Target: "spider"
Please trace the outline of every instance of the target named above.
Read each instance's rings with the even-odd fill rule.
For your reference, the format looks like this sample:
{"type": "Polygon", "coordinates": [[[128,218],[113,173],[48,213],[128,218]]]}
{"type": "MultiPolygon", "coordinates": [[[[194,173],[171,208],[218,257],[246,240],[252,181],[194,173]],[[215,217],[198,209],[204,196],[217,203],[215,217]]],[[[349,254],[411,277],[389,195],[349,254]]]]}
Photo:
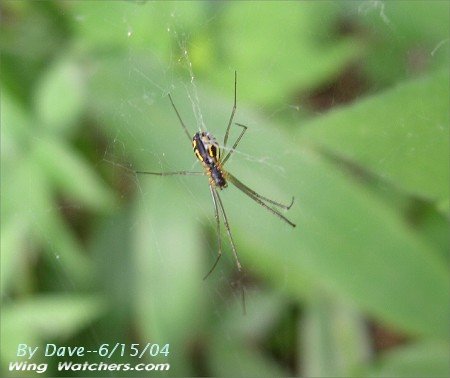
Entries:
{"type": "Polygon", "coordinates": [[[206,131],[200,131],[195,133],[192,139],[187,127],[183,121],[176,107],[170,94],[168,94],[171,104],[187,137],[192,144],[194,152],[197,158],[201,163],[203,167],[203,172],[182,171],[168,172],[160,172],[136,171],[137,174],[145,174],[163,176],[186,175],[205,175],[209,176],[209,187],[214,206],[217,232],[218,246],[218,251],[216,259],[213,265],[203,279],[208,278],[210,274],[214,271],[222,255],[222,245],[220,231],[220,219],[219,210],[220,210],[236,263],[239,272],[243,269],[239,260],[235,244],[231,232],[227,216],[218,190],[221,190],[227,187],[229,182],[231,183],[257,203],[289,225],[295,227],[296,225],[288,219],[276,209],[274,207],[289,210],[292,206],[294,202],[294,196],[288,206],[265,197],[252,190],[230,173],[224,169],[226,163],[236,148],[248,127],[237,122],[235,125],[241,127],[242,131],[227,154],[222,159],[221,152],[226,149],[229,133],[234,117],[236,110],[236,99],[237,73],[235,70],[234,87],[234,103],[231,114],[225,134],[222,148],[213,135],[206,131]]]}

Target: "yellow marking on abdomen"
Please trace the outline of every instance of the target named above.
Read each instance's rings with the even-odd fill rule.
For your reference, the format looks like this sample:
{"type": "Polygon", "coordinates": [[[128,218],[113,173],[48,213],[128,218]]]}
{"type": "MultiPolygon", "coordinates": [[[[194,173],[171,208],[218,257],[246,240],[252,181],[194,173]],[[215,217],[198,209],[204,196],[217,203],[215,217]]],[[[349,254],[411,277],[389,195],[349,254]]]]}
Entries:
{"type": "Polygon", "coordinates": [[[195,153],[198,159],[202,162],[204,162],[204,159],[203,158],[197,149],[195,149],[195,153]]]}

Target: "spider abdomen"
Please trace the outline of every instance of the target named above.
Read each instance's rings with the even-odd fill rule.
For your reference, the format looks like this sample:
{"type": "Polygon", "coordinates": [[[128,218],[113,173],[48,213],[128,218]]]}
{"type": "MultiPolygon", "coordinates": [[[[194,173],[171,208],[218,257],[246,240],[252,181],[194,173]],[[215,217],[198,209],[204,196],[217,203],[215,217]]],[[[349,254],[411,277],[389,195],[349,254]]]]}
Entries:
{"type": "Polygon", "coordinates": [[[221,189],[226,187],[227,185],[224,173],[221,168],[220,159],[220,150],[217,142],[213,135],[207,132],[197,132],[193,138],[193,148],[194,152],[204,168],[210,179],[210,184],[221,189]]]}
{"type": "Polygon", "coordinates": [[[223,172],[220,168],[216,166],[213,166],[208,168],[208,174],[210,177],[210,182],[217,187],[221,189],[225,188],[228,185],[224,176],[223,172]]]}

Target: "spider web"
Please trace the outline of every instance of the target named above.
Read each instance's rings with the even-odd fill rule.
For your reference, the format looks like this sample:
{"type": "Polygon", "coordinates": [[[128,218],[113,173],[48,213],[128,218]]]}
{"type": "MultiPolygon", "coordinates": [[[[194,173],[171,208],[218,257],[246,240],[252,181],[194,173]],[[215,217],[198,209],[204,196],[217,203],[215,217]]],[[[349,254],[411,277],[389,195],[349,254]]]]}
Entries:
{"type": "MultiPolygon", "coordinates": [[[[141,81],[142,95],[138,98],[125,98],[118,108],[117,116],[122,126],[117,126],[114,137],[104,150],[103,163],[110,165],[115,169],[125,171],[138,192],[137,202],[150,215],[154,201],[148,198],[148,185],[165,186],[167,180],[176,181],[178,188],[190,200],[181,211],[192,214],[191,222],[197,224],[204,251],[208,257],[206,268],[215,261],[217,252],[216,227],[213,203],[207,187],[207,180],[203,178],[176,176],[167,177],[147,176],[137,176],[133,173],[137,168],[143,170],[167,172],[180,170],[203,171],[192,151],[190,160],[180,159],[177,167],[170,164],[167,158],[170,154],[179,153],[170,146],[176,143],[180,149],[191,149],[190,145],[185,148],[187,142],[183,135],[184,133],[173,110],[172,124],[163,126],[172,128],[178,135],[174,141],[167,145],[167,150],[160,153],[154,152],[153,146],[139,143],[137,133],[151,133],[154,125],[149,125],[148,129],[143,130],[141,125],[132,124],[128,117],[129,112],[137,112],[144,118],[150,113],[155,102],[160,101],[168,103],[167,95],[180,87],[186,98],[174,98],[175,105],[188,101],[192,110],[191,114],[180,114],[192,135],[197,130],[209,130],[208,124],[205,120],[197,79],[190,56],[189,45],[189,35],[179,26],[175,10],[172,14],[172,22],[162,32],[168,33],[176,43],[172,48],[168,64],[154,56],[156,64],[154,69],[160,73],[158,82],[154,80],[135,58],[135,51],[130,46],[128,61],[128,74],[132,81],[141,81]],[[135,167],[128,162],[130,150],[123,137],[125,133],[139,144],[140,152],[147,156],[149,162],[157,161],[148,167],[135,167]],[[204,188],[201,193],[193,189],[193,180],[202,182],[204,188]],[[207,197],[207,201],[199,201],[199,196],[207,197]],[[181,74],[177,74],[177,69],[181,74]]],[[[221,220],[221,234],[223,255],[214,272],[216,279],[210,278],[203,283],[204,294],[208,296],[208,302],[213,303],[217,306],[216,316],[222,317],[222,312],[218,309],[224,307],[241,307],[242,303],[239,279],[231,278],[230,271],[236,270],[235,263],[222,219],[221,220]],[[234,296],[233,300],[227,299],[223,287],[229,287],[229,292],[234,296]],[[218,286],[213,280],[219,280],[218,286]]],[[[154,264],[170,265],[177,263],[168,259],[166,251],[161,248],[159,241],[160,236],[151,222],[146,225],[155,245],[147,247],[156,249],[158,261],[154,264]]],[[[271,166],[270,158],[252,155],[238,149],[233,154],[248,161],[271,166]]],[[[225,206],[233,233],[233,210],[236,211],[236,206],[230,206],[228,201],[225,206]]],[[[128,38],[133,38],[133,27],[126,21],[126,31],[128,38]]],[[[224,124],[216,132],[223,134],[229,119],[224,119],[224,124]]],[[[233,99],[230,89],[229,104],[230,113],[233,99]]],[[[129,228],[138,227],[141,220],[137,220],[129,228]]],[[[283,169],[272,164],[272,168],[283,169]]],[[[203,274],[197,278],[201,281],[203,274]]],[[[251,300],[251,296],[245,300],[251,300]]]]}
{"type": "MultiPolygon", "coordinates": [[[[102,253],[95,255],[103,269],[98,276],[120,293],[114,299],[119,311],[128,312],[130,323],[146,309],[164,309],[158,314],[152,314],[145,319],[156,319],[157,325],[139,323],[139,337],[163,338],[188,332],[181,327],[173,331],[162,328],[168,324],[181,324],[172,320],[176,313],[172,308],[171,296],[182,293],[200,309],[211,310],[220,338],[232,345],[237,334],[230,319],[242,318],[241,284],[229,240],[221,217],[222,257],[212,275],[205,281],[201,280],[215,261],[218,248],[213,204],[206,177],[171,176],[165,177],[136,175],[135,170],[167,172],[181,170],[202,171],[169,100],[170,93],[191,135],[200,130],[210,131],[221,144],[233,105],[234,70],[238,70],[237,108],[234,120],[249,127],[246,134],[229,161],[230,172],[261,194],[273,198],[266,186],[254,186],[242,172],[253,171],[255,177],[267,177],[289,197],[289,188],[283,185],[285,179],[294,173],[283,168],[276,154],[294,154],[281,145],[255,149],[247,141],[266,139],[269,134],[260,122],[261,117],[281,126],[283,117],[298,124],[300,113],[307,111],[301,102],[282,102],[269,109],[262,108],[249,109],[240,91],[253,82],[240,73],[243,67],[229,67],[229,83],[222,88],[205,75],[196,63],[195,47],[188,22],[181,16],[181,2],[171,2],[172,11],[158,26],[150,25],[154,33],[167,36],[170,41],[168,56],[159,55],[154,47],[135,43],[143,29],[135,16],[143,8],[156,7],[155,3],[138,4],[129,2],[131,13],[117,14],[106,12],[104,16],[87,12],[79,14],[74,21],[81,23],[92,17],[96,17],[109,27],[120,32],[119,38],[124,38],[125,52],[116,58],[114,48],[106,60],[96,60],[97,54],[89,56],[93,76],[115,70],[110,90],[115,93],[111,119],[100,112],[93,114],[105,127],[97,132],[101,140],[92,169],[103,171],[120,195],[115,214],[103,216],[104,227],[90,229],[106,231],[107,237],[116,235],[110,230],[118,230],[133,240],[124,242],[124,251],[109,251],[105,242],[102,253]],[[177,276],[191,260],[200,267],[197,271],[189,271],[189,281],[177,276]],[[136,272],[140,281],[124,276],[121,272],[136,272]],[[168,209],[164,216],[157,215],[162,206],[168,209]],[[192,291],[203,297],[200,301],[193,297],[192,291]],[[201,290],[191,291],[194,281],[201,290]],[[114,61],[114,67],[101,64],[114,61]],[[124,292],[148,290],[148,293],[124,292]],[[116,265],[109,271],[112,259],[116,265]],[[169,277],[163,277],[160,271],[168,273],[169,277]],[[166,314],[169,321],[159,319],[166,314]],[[133,298],[131,303],[126,301],[127,296],[133,298]],[[169,225],[163,230],[161,224],[169,225]]],[[[249,288],[246,292],[247,309],[258,300],[258,294],[270,292],[270,282],[259,283],[256,269],[242,257],[246,255],[245,244],[235,240],[238,234],[241,240],[255,239],[271,226],[272,215],[259,208],[258,234],[237,228],[236,224],[255,223],[254,214],[245,210],[258,207],[234,187],[220,192],[244,272],[244,280],[249,277],[249,288]]],[[[50,234],[44,242],[49,251],[53,285],[63,292],[76,293],[78,283],[71,278],[67,256],[50,234]]],[[[403,39],[401,28],[390,11],[391,2],[369,1],[353,6],[351,12],[361,18],[376,16],[394,39],[403,39]]],[[[273,81],[286,48],[286,41],[280,41],[268,54],[264,74],[273,81]]],[[[378,163],[385,165],[396,160],[400,150],[405,148],[406,140],[384,151],[378,163]]],[[[52,202],[45,213],[83,212],[82,207],[67,202],[56,205],[52,202]]],[[[285,271],[274,286],[283,299],[283,289],[289,285],[289,261],[280,260],[285,271]]],[[[438,40],[428,53],[434,60],[447,49],[450,39],[438,40]]],[[[89,341],[99,345],[106,341],[96,325],[88,328],[89,341]]],[[[210,8],[209,15],[198,28],[205,28],[217,20],[222,8],[210,8]]],[[[228,146],[221,148],[228,153],[239,132],[232,125],[228,146]]],[[[38,213],[29,209],[30,222],[40,224],[38,213]]],[[[267,314],[252,314],[247,319],[266,320],[267,314]]],[[[27,183],[30,196],[36,183],[30,177],[27,183]]],[[[295,211],[313,222],[317,220],[303,213],[300,205],[295,211]]],[[[238,357],[244,375],[246,356],[238,357]]],[[[91,246],[81,246],[80,250],[92,252],[91,246]]],[[[275,248],[268,252],[274,255],[278,252],[275,248]]],[[[417,116],[422,117],[421,109],[417,109],[417,116]]],[[[264,5],[254,3],[256,10],[264,5]]],[[[322,238],[319,232],[311,237],[322,238]]],[[[246,321],[241,319],[237,329],[246,321]]],[[[185,346],[174,342],[176,348],[185,346]]],[[[109,288],[105,292],[116,294],[109,288]]],[[[317,109],[319,114],[327,110],[317,109]]]]}
{"type": "MultiPolygon", "coordinates": [[[[187,196],[189,200],[180,211],[186,211],[192,216],[191,220],[198,227],[205,250],[212,265],[216,255],[215,223],[213,207],[205,179],[202,188],[198,190],[201,179],[178,176],[163,178],[154,176],[144,178],[138,177],[133,173],[136,169],[153,171],[202,170],[193,154],[179,159],[176,166],[172,163],[170,157],[181,152],[187,142],[174,112],[171,123],[163,126],[172,129],[179,134],[165,144],[163,151],[157,148],[158,141],[152,140],[148,143],[140,142],[140,134],[152,134],[152,129],[159,126],[151,123],[145,130],[141,124],[134,124],[129,117],[130,112],[137,112],[144,118],[153,111],[154,104],[164,100],[169,108],[167,94],[177,91],[177,96],[174,100],[176,105],[189,103],[191,112],[181,111],[181,117],[192,134],[197,130],[209,130],[221,141],[228,118],[223,118],[223,125],[212,125],[208,120],[208,110],[202,88],[208,82],[199,84],[191,57],[190,35],[183,27],[177,16],[177,8],[175,4],[170,21],[160,32],[169,34],[175,43],[171,48],[171,54],[168,62],[153,55],[149,48],[148,52],[156,63],[153,69],[159,73],[157,82],[136,57],[134,49],[130,43],[127,69],[127,73],[133,83],[141,82],[141,94],[136,98],[124,98],[117,111],[117,117],[121,122],[121,126],[116,127],[115,136],[105,149],[103,161],[119,169],[126,169],[138,193],[138,201],[147,213],[151,213],[154,199],[148,196],[148,180],[154,185],[162,187],[170,180],[177,182],[179,191],[187,196]],[[126,134],[136,141],[140,152],[152,163],[147,167],[136,167],[128,162],[132,147],[126,144],[123,137],[126,134]],[[207,203],[199,197],[207,198],[207,203]]],[[[273,151],[266,152],[262,155],[249,153],[242,147],[238,146],[233,159],[243,161],[261,172],[265,169],[270,169],[270,174],[275,178],[283,178],[287,173],[272,157],[273,151]]],[[[373,13],[378,15],[381,21],[392,33],[394,38],[399,38],[398,33],[389,16],[388,7],[384,2],[372,1],[360,5],[353,10],[363,17],[373,13]]],[[[226,285],[235,286],[236,282],[230,276],[228,267],[235,268],[231,251],[222,223],[223,256],[214,273],[226,285]]],[[[222,314],[219,310],[224,304],[230,307],[234,304],[240,305],[239,291],[232,291],[235,301],[227,301],[223,292],[212,282],[206,281],[204,286],[214,287],[211,292],[204,291],[209,301],[217,306],[216,316],[222,319],[222,314]]],[[[156,248],[159,264],[166,265],[174,264],[158,242],[163,237],[150,222],[147,229],[155,242],[150,248],[156,248]]],[[[250,126],[245,138],[251,138],[252,134],[263,133],[262,129],[258,128],[258,123],[250,118],[250,122],[241,121],[241,117],[238,84],[238,100],[235,120],[250,126]]],[[[287,103],[268,114],[267,119],[275,118],[280,112],[285,112],[288,108],[293,114],[302,110],[300,105],[287,103]]],[[[233,213],[240,208],[232,201],[224,200],[227,213],[233,233],[233,213]]],[[[271,58],[267,68],[268,77],[275,68],[274,64],[278,57],[276,53],[271,58]]],[[[124,31],[130,39],[133,38],[133,25],[125,21],[127,26],[124,31]]],[[[431,53],[433,56],[449,39],[439,42],[431,53]]],[[[228,96],[230,113],[233,99],[231,89],[228,96]]],[[[382,159],[394,159],[387,152],[382,159]]],[[[139,227],[139,219],[129,227],[139,227]]],[[[234,81],[230,74],[230,85],[234,81]]],[[[215,18],[212,16],[205,24],[215,18]]],[[[238,254],[241,248],[237,244],[238,254]]],[[[229,73],[234,71],[234,66],[229,73]]]]}

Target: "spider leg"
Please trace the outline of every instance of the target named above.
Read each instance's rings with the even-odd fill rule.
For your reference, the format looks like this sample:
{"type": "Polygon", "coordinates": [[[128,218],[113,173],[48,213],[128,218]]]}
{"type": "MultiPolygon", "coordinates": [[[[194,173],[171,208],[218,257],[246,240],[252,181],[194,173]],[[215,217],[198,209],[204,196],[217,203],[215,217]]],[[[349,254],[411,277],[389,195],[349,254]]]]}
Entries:
{"type": "Polygon", "coordinates": [[[218,245],[218,252],[217,257],[213,265],[207,274],[204,276],[203,280],[206,280],[216,267],[222,255],[221,237],[220,232],[220,223],[219,212],[216,197],[216,192],[212,185],[210,185],[210,190],[212,197],[214,206],[216,222],[217,235],[218,245]]]}
{"type": "Polygon", "coordinates": [[[226,214],[220,197],[218,192],[214,189],[214,192],[216,196],[217,202],[219,205],[222,215],[224,222],[225,227],[229,238],[233,253],[236,263],[238,270],[241,271],[242,267],[239,261],[236,248],[234,243],[226,214]]]}
{"type": "Polygon", "coordinates": [[[226,174],[228,179],[236,186],[243,191],[249,192],[250,193],[261,200],[262,200],[284,209],[289,210],[292,206],[294,202],[294,198],[293,196],[289,205],[282,204],[276,201],[270,199],[259,194],[244,184],[234,176],[228,172],[226,174]]]}
{"type": "Polygon", "coordinates": [[[246,315],[246,309],[245,288],[243,280],[242,272],[242,268],[237,256],[237,254],[233,239],[232,238],[231,233],[228,222],[221,199],[218,193],[214,187],[210,184],[210,189],[213,200],[215,210],[215,214],[217,227],[217,232],[218,242],[219,248],[217,257],[211,269],[204,278],[204,281],[213,272],[217,265],[222,255],[221,242],[220,230],[219,207],[220,206],[224,221],[236,261],[238,269],[241,275],[239,280],[239,284],[241,288],[241,298],[242,302],[243,314],[246,315]]]}
{"type": "Polygon", "coordinates": [[[185,171],[165,172],[157,172],[139,171],[134,172],[137,174],[145,174],[163,176],[183,175],[203,175],[206,173],[202,172],[197,172],[185,171]]]}
{"type": "Polygon", "coordinates": [[[248,127],[244,125],[237,123],[234,124],[243,128],[243,129],[241,132],[241,133],[235,142],[233,146],[229,151],[222,161],[221,163],[222,165],[223,166],[230,156],[234,151],[241,139],[246,131],[248,127]]]}
{"type": "Polygon", "coordinates": [[[246,308],[246,304],[245,289],[244,285],[241,281],[242,297],[242,301],[243,315],[246,315],[247,313],[246,308]]]}
{"type": "Polygon", "coordinates": [[[179,120],[181,125],[185,132],[190,142],[192,142],[192,138],[191,135],[188,130],[186,126],[182,120],[182,119],[174,103],[170,94],[168,94],[168,96],[173,107],[179,120]]]}
{"type": "Polygon", "coordinates": [[[223,144],[224,148],[226,146],[229,134],[229,131],[235,114],[236,108],[236,96],[237,78],[237,73],[235,70],[234,92],[234,103],[229,121],[224,138],[224,142],[223,144]]]}
{"type": "Polygon", "coordinates": [[[288,219],[282,214],[277,210],[270,207],[263,201],[266,201],[274,205],[287,209],[291,207],[293,203],[293,198],[291,204],[287,206],[266,198],[260,195],[245,185],[232,175],[227,172],[227,177],[229,181],[233,184],[240,190],[256,202],[265,208],[285,222],[291,226],[296,228],[296,225],[288,219]]]}

